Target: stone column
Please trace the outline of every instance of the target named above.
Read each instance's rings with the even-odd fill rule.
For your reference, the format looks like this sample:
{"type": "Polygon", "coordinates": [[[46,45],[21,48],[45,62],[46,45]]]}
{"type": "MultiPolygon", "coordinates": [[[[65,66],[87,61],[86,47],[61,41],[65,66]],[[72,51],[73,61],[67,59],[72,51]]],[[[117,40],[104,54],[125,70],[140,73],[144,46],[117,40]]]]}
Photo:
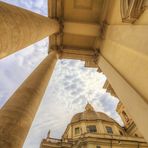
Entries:
{"type": "Polygon", "coordinates": [[[117,70],[117,69],[114,68],[112,64],[111,64],[100,54],[99,56],[98,65],[102,71],[107,77],[109,82],[113,88],[115,92],[121,101],[124,105],[126,109],[130,114],[130,115],[134,121],[138,129],[148,143],[148,117],[147,119],[148,113],[148,104],[145,100],[132,86],[117,70]]]}
{"type": "Polygon", "coordinates": [[[58,53],[55,51],[51,51],[47,57],[43,61],[32,73],[23,83],[10,98],[0,111],[0,147],[3,148],[22,148],[22,146],[24,142],[33,120],[37,110],[39,106],[43,96],[49,80],[51,76],[58,58],[58,53]]]}
{"type": "Polygon", "coordinates": [[[143,98],[148,104],[148,90],[147,92],[148,84],[148,47],[148,26],[146,25],[108,25],[106,32],[105,38],[100,49],[100,53],[124,78],[143,98]]]}
{"type": "Polygon", "coordinates": [[[7,56],[15,52],[32,44],[42,39],[55,33],[59,31],[59,25],[57,21],[49,18],[32,12],[12,5],[7,4],[3,2],[0,2],[0,58],[6,57],[7,56]]]}
{"type": "Polygon", "coordinates": [[[100,48],[100,55],[98,63],[100,68],[107,77],[116,94],[124,105],[127,110],[134,121],[137,127],[148,143],[148,117],[147,119],[148,113],[148,90],[147,92],[148,84],[148,47],[148,25],[129,25],[107,25],[105,37],[100,48]]]}

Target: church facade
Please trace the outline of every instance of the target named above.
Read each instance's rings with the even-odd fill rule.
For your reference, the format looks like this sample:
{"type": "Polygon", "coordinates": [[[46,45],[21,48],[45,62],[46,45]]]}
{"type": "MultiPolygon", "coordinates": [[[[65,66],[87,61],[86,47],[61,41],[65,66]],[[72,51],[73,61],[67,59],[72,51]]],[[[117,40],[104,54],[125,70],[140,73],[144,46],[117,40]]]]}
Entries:
{"type": "Polygon", "coordinates": [[[123,121],[125,126],[121,127],[117,122],[104,113],[100,112],[96,112],[92,106],[88,103],[85,108],[85,111],[74,115],[71,121],[68,125],[61,139],[55,139],[50,137],[50,131],[48,134],[47,138],[42,140],[40,147],[41,148],[148,148],[148,145],[142,137],[135,125],[132,119],[130,118],[121,102],[120,101],[117,107],[117,111],[121,117],[123,121]]]}

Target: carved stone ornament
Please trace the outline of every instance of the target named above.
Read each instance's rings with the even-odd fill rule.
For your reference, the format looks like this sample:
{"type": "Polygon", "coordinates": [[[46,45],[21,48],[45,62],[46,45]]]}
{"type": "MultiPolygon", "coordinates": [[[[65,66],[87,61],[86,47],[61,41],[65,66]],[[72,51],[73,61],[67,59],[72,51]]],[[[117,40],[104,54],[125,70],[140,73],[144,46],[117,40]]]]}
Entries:
{"type": "Polygon", "coordinates": [[[120,0],[121,12],[122,21],[128,23],[133,23],[138,19],[145,9],[144,2],[145,4],[145,0],[120,0]]]}

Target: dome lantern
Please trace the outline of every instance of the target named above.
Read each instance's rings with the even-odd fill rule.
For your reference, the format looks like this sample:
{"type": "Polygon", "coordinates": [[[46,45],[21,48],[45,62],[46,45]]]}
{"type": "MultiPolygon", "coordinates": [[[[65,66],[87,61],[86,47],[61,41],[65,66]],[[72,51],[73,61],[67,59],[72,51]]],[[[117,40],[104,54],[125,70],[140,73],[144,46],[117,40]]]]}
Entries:
{"type": "Polygon", "coordinates": [[[87,103],[86,107],[85,108],[86,111],[94,111],[94,108],[90,105],[92,104],[87,103]]]}

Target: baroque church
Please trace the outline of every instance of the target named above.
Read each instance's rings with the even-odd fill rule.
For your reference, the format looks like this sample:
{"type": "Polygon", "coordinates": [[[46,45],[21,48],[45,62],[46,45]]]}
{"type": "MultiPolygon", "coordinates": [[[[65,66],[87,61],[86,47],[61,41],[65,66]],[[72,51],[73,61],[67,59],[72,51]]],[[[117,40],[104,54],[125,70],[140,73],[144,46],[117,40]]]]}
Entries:
{"type": "Polygon", "coordinates": [[[85,112],[78,113],[72,117],[71,121],[68,125],[61,139],[55,139],[51,137],[50,136],[50,130],[49,132],[46,139],[43,139],[41,143],[40,148],[148,148],[148,144],[146,143],[138,129],[122,103],[120,101],[117,106],[116,110],[120,116],[124,124],[124,127],[120,126],[117,122],[106,114],[102,112],[96,112],[92,106],[88,103],[85,108],[85,112]]]}

